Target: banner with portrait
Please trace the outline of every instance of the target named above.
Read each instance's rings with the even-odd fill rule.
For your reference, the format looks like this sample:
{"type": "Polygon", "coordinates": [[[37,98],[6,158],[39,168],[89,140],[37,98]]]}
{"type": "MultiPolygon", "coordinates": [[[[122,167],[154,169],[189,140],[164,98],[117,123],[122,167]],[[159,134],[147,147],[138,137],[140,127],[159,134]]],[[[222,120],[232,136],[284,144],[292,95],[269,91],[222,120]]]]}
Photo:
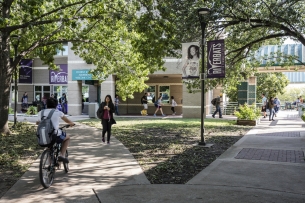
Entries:
{"type": "Polygon", "coordinates": [[[186,79],[199,78],[199,60],[200,54],[199,43],[197,42],[192,42],[190,43],[182,43],[182,79],[186,79]]]}
{"type": "Polygon", "coordinates": [[[207,78],[225,78],[225,44],[223,38],[222,40],[218,40],[208,41],[207,44],[207,78]]]}

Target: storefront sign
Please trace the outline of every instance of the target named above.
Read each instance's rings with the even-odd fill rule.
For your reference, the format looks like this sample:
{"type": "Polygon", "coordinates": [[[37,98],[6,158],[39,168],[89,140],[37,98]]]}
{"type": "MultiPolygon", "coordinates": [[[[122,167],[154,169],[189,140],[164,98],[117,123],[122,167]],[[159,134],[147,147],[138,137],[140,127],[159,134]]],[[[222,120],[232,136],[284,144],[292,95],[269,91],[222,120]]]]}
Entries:
{"type": "Polygon", "coordinates": [[[33,60],[31,59],[22,59],[19,65],[20,65],[19,72],[19,83],[28,83],[32,84],[32,68],[33,60]]]}
{"type": "Polygon", "coordinates": [[[207,57],[208,61],[207,66],[207,78],[224,78],[225,76],[225,45],[224,40],[215,40],[213,41],[208,41],[207,44],[207,57]]]}
{"type": "Polygon", "coordinates": [[[72,78],[73,82],[75,80],[92,80],[92,74],[89,73],[90,69],[82,69],[80,70],[72,70],[72,78]]]}
{"type": "Polygon", "coordinates": [[[61,64],[56,66],[59,66],[59,70],[58,71],[50,70],[49,73],[49,83],[52,84],[68,84],[68,69],[67,64],[61,64]]]}

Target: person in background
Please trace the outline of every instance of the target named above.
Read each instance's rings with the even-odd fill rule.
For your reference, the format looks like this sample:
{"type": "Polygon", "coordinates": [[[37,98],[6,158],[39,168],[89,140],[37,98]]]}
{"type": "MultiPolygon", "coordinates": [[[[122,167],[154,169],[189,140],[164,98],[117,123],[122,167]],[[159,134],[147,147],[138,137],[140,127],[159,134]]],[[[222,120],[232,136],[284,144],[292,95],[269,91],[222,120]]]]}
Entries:
{"type": "Polygon", "coordinates": [[[217,97],[216,98],[216,104],[215,105],[216,109],[212,116],[214,118],[216,117],[214,116],[218,113],[216,112],[219,112],[219,118],[223,118],[222,115],[220,104],[222,101],[221,102],[222,94],[221,94],[217,97]]]}
{"type": "Polygon", "coordinates": [[[63,93],[60,101],[61,103],[62,108],[62,112],[65,114],[67,114],[67,100],[66,95],[67,94],[63,93]]]}
{"type": "Polygon", "coordinates": [[[280,109],[280,100],[277,98],[275,98],[274,101],[274,107],[275,117],[277,117],[277,114],[280,109]]]}
{"type": "Polygon", "coordinates": [[[161,93],[158,99],[157,104],[155,104],[156,110],[154,114],[154,117],[156,117],[156,113],[160,110],[160,111],[162,114],[162,116],[167,116],[163,113],[162,108],[162,95],[161,93]]]}
{"type": "Polygon", "coordinates": [[[104,144],[105,140],[105,135],[107,131],[107,144],[110,144],[111,131],[111,127],[112,123],[111,124],[111,119],[113,119],[113,113],[115,109],[115,108],[110,95],[106,95],[106,96],[104,100],[101,104],[98,111],[101,112],[102,117],[101,122],[103,127],[102,134],[102,141],[104,144]]]}
{"type": "Polygon", "coordinates": [[[83,114],[84,106],[84,101],[85,103],[84,95],[82,95],[82,112],[83,114]]]}
{"type": "Polygon", "coordinates": [[[148,94],[146,91],[144,95],[141,99],[141,102],[143,106],[143,110],[141,111],[141,115],[145,116],[149,115],[147,113],[148,108],[148,104],[146,103],[148,103],[148,99],[147,98],[148,94]]]}
{"type": "Polygon", "coordinates": [[[119,96],[117,94],[115,97],[115,115],[117,115],[118,117],[119,113],[118,110],[118,106],[120,102],[119,100],[119,96]]]}
{"type": "Polygon", "coordinates": [[[47,107],[47,98],[44,94],[42,98],[43,109],[46,109],[47,107]]]}
{"type": "Polygon", "coordinates": [[[173,113],[172,115],[175,115],[176,114],[175,110],[175,106],[177,106],[177,104],[175,100],[174,101],[174,96],[171,96],[171,101],[172,105],[171,109],[173,113]]]}
{"type": "Polygon", "coordinates": [[[23,95],[22,100],[22,109],[26,110],[28,107],[28,96],[26,91],[23,95]]]}
{"type": "Polygon", "coordinates": [[[273,118],[275,114],[274,107],[275,103],[274,105],[274,98],[272,97],[270,97],[268,101],[269,115],[269,121],[274,121],[274,119],[273,118]]]}
{"type": "Polygon", "coordinates": [[[267,97],[266,99],[265,94],[262,94],[262,110],[261,111],[263,112],[264,116],[263,118],[266,118],[266,111],[267,107],[266,109],[267,101],[267,97]]]}

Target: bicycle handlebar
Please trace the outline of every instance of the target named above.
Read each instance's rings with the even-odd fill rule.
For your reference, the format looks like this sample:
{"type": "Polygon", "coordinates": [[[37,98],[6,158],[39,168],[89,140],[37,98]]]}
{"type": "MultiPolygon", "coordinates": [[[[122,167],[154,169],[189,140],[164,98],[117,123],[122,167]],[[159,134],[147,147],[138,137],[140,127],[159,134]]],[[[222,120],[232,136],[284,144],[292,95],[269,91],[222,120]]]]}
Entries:
{"type": "MultiPolygon", "coordinates": [[[[65,125],[61,127],[58,128],[61,129],[62,131],[62,129],[71,127],[73,127],[69,125],[71,124],[66,124],[68,125],[65,125]]],[[[75,125],[76,124],[72,125],[75,126],[75,125]]]]}

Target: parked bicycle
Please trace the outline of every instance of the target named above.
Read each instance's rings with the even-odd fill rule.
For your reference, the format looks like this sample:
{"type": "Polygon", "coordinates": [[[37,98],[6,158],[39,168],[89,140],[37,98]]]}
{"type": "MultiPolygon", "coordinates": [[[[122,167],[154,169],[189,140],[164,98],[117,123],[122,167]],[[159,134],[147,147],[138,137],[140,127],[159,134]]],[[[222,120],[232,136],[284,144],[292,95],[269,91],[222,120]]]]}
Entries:
{"type": "MultiPolygon", "coordinates": [[[[61,168],[61,164],[63,164],[65,172],[68,173],[69,169],[69,163],[66,163],[58,160],[58,156],[61,149],[61,143],[59,143],[55,142],[51,147],[45,149],[42,154],[40,160],[39,171],[39,175],[40,181],[43,187],[45,188],[49,188],[52,184],[53,183],[56,170],[62,169],[61,168]]],[[[61,129],[65,133],[64,128],[68,128],[71,126],[69,125],[65,125],[65,126],[58,128],[61,129]]],[[[66,150],[65,157],[66,158],[68,158],[68,150],[66,150]]]]}

